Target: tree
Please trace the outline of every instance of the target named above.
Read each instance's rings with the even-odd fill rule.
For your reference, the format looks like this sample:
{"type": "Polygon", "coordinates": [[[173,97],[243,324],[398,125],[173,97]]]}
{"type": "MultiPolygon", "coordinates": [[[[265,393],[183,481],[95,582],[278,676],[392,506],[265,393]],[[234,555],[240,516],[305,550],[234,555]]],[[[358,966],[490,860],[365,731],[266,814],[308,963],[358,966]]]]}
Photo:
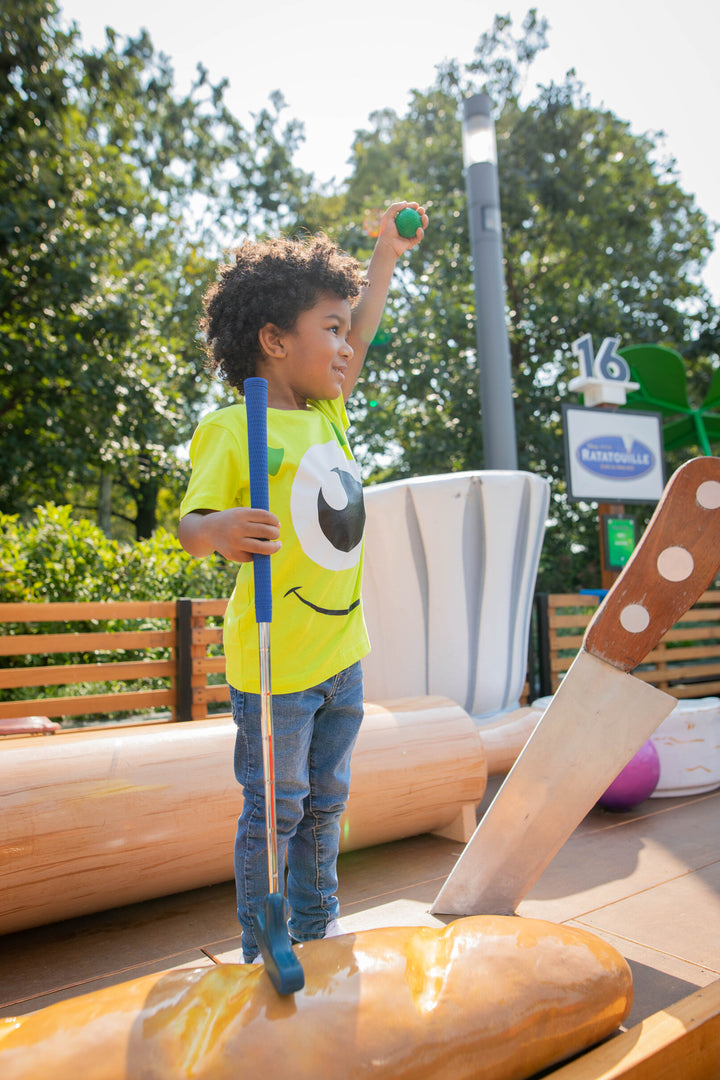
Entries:
{"type": "Polygon", "coordinates": [[[509,18],[500,16],[480,39],[471,65],[444,63],[430,88],[413,91],[406,115],[381,110],[354,139],[352,176],[342,189],[326,193],[292,165],[302,126],[282,122],[283,98],[276,94],[246,132],[223,104],[224,86],[212,87],[201,68],[188,96],[176,97],[170,68],[145,36],[121,44],[111,31],[103,52],[83,54],[74,31],[61,31],[54,0],[27,0],[21,12],[0,10],[0,175],[7,197],[0,213],[0,325],[4,371],[0,400],[6,470],[0,481],[0,508],[14,513],[49,497],[61,502],[93,485],[145,533],[152,529],[158,497],[182,471],[174,450],[186,441],[207,395],[195,333],[200,291],[212,272],[218,250],[242,231],[326,229],[359,258],[370,257],[373,215],[393,197],[417,197],[430,209],[431,225],[424,243],[398,272],[385,316],[351,406],[369,480],[483,467],[482,426],[459,110],[466,93],[486,88],[496,105],[508,309],[520,466],[552,480],[553,510],[543,552],[541,584],[561,589],[597,582],[597,528],[590,508],[566,502],[560,410],[575,364],[570,345],[582,333],[670,345],[688,359],[688,380],[701,400],[718,362],[718,315],[697,276],[711,243],[711,228],[691,196],[680,189],[673,162],[661,159],[657,136],[634,134],[626,122],[591,106],[574,72],[521,104],[520,88],[547,39],[547,23],[530,10],[517,35],[509,18]]]}
{"type": "Polygon", "coordinates": [[[290,162],[302,130],[294,121],[278,131],[283,102],[278,94],[256,118],[253,130],[246,131],[224,106],[225,83],[213,86],[201,67],[188,95],[176,95],[169,61],[156,53],[146,33],[123,42],[110,30],[104,51],[83,52],[75,28],[63,32],[54,0],[33,0],[0,12],[0,181],[6,194],[0,216],[0,319],[5,377],[0,388],[0,411],[6,465],[0,483],[0,509],[21,512],[48,498],[83,502],[89,489],[107,528],[110,509],[131,519],[139,537],[153,531],[160,488],[182,475],[175,449],[187,441],[208,395],[196,333],[200,292],[214,274],[219,249],[239,232],[284,220],[306,179],[290,162]],[[270,183],[279,168],[283,184],[270,183]]]}
{"type": "Polygon", "coordinates": [[[530,11],[520,37],[513,37],[510,19],[497,18],[492,32],[481,37],[474,61],[463,71],[455,62],[440,67],[435,85],[425,92],[414,91],[405,117],[388,110],[371,117],[372,128],[357,134],[343,210],[352,227],[338,233],[348,247],[362,254],[368,248],[362,225],[366,211],[395,197],[415,197],[429,208],[431,223],[425,240],[402,271],[383,328],[388,340],[371,350],[353,414],[361,444],[366,446],[371,480],[482,467],[482,423],[478,384],[471,266],[461,152],[460,101],[469,92],[487,88],[496,102],[508,313],[520,467],[547,476],[552,482],[553,506],[543,554],[541,584],[559,589],[597,583],[597,525],[589,508],[566,502],[560,407],[576,367],[570,344],[584,332],[597,339],[616,334],[626,343],[648,341],[673,343],[686,356],[682,343],[703,339],[713,350],[699,362],[704,371],[718,360],[716,338],[709,340],[716,313],[697,273],[712,244],[708,219],[679,186],[673,161],[659,161],[652,136],[632,134],[629,124],[609,112],[592,108],[574,72],[560,85],[541,87],[530,104],[521,105],[517,92],[535,55],[546,43],[545,23],[530,11]]]}

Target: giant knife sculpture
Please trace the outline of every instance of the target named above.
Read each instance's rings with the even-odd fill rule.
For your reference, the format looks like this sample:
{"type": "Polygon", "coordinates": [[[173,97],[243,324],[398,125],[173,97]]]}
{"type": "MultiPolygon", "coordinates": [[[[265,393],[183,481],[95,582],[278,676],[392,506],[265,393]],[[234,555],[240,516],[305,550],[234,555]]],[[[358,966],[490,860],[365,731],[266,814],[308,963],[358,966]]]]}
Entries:
{"type": "Polygon", "coordinates": [[[672,477],[635,551],[588,626],[580,652],[434,902],[431,911],[456,915],[512,913],[566,840],[604,791],[676,705],[676,699],[630,674],[713,581],[720,566],[720,457],[702,457],[686,462],[672,477]]]}

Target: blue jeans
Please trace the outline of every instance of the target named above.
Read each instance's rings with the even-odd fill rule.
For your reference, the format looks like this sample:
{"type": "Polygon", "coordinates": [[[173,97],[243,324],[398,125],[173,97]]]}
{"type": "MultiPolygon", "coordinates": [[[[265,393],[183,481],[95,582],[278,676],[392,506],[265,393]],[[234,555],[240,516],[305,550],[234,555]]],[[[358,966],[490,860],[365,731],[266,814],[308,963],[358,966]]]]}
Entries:
{"type": "MultiPolygon", "coordinates": [[[[348,799],[351,756],[363,716],[362,665],[358,662],[319,685],[295,693],[272,695],[278,863],[281,890],[287,860],[288,929],[292,938],[300,942],[323,937],[328,923],[338,916],[337,869],[341,817],[348,799]]],[[[260,909],[270,889],[268,875],[260,696],[230,688],[233,718],[237,727],[234,762],[236,778],[243,788],[243,808],[238,823],[235,845],[235,872],[239,921],[242,927],[242,947],[246,963],[258,954],[251,916],[260,909]]]]}

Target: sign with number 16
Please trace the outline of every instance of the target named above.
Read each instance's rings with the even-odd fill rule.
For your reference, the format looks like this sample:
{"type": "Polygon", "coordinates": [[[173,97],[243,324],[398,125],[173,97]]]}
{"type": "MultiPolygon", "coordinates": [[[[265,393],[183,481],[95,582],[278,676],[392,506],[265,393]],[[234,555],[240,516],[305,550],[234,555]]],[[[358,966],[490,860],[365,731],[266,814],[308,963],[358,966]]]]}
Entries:
{"type": "Polygon", "coordinates": [[[578,358],[580,374],[569,382],[568,387],[571,391],[583,392],[584,398],[584,406],[589,407],[600,405],[625,405],[627,392],[638,389],[639,384],[630,381],[630,369],[625,359],[616,352],[620,339],[616,337],[604,339],[596,357],[594,353],[591,334],[585,334],[572,343],[572,353],[578,358]]]}

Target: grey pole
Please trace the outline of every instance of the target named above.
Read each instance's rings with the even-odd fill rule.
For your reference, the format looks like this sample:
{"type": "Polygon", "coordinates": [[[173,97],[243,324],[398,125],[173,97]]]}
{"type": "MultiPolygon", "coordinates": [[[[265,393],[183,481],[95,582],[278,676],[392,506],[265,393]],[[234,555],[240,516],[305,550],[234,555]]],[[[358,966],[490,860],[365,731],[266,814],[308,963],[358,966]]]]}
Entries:
{"type": "Polygon", "coordinates": [[[494,125],[491,116],[491,101],[486,93],[469,96],[463,103],[463,142],[472,258],[473,262],[477,344],[481,394],[484,465],[486,469],[517,470],[517,449],[513,400],[509,339],[505,315],[505,287],[503,265],[500,202],[494,125]]]}

